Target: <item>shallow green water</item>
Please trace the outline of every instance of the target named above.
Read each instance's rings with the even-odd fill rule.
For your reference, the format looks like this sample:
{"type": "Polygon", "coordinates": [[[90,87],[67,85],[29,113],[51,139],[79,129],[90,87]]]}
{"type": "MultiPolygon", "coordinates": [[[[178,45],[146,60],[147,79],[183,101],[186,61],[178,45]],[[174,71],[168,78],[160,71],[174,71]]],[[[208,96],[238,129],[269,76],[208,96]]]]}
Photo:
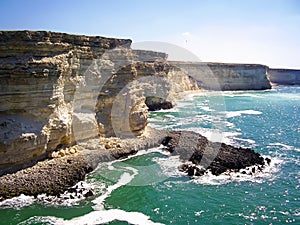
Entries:
{"type": "MultiPolygon", "coordinates": [[[[250,147],[262,154],[272,158],[271,166],[265,169],[263,173],[258,173],[253,176],[240,174],[217,177],[209,175],[192,180],[176,171],[176,167],[181,163],[176,157],[170,156],[161,149],[153,149],[145,154],[125,160],[102,165],[88,177],[87,183],[93,185],[97,193],[96,197],[74,203],[69,206],[62,206],[57,203],[52,206],[23,197],[24,202],[29,205],[18,208],[4,207],[0,208],[0,224],[100,224],[106,219],[109,224],[152,224],[156,223],[169,224],[281,224],[289,223],[300,225],[300,87],[278,87],[270,91],[208,93],[201,96],[190,96],[180,101],[175,109],[151,113],[150,124],[154,127],[173,130],[178,129],[192,130],[203,134],[212,140],[225,142],[238,146],[250,147]],[[108,222],[114,215],[117,220],[108,222]],[[129,220],[135,218],[135,222],[129,220]]],[[[22,199],[15,199],[14,203],[20,203],[22,199]]]]}

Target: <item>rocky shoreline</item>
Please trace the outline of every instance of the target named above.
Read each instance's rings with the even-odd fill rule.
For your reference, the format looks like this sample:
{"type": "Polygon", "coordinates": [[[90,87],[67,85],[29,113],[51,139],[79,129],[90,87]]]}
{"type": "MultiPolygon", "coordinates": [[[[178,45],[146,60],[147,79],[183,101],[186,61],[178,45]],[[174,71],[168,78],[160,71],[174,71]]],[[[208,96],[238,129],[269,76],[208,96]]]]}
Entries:
{"type": "MultiPolygon", "coordinates": [[[[40,162],[29,168],[24,169],[12,174],[8,174],[0,177],[0,201],[21,195],[22,194],[33,196],[42,194],[58,196],[68,190],[77,183],[84,180],[87,174],[95,169],[100,162],[105,162],[123,158],[135,154],[140,150],[147,149],[164,145],[166,150],[170,152],[174,155],[179,155],[183,165],[177,168],[191,177],[204,175],[207,171],[211,171],[215,175],[219,175],[227,171],[238,171],[252,165],[256,165],[263,167],[270,159],[264,160],[262,156],[250,149],[238,148],[221,143],[217,143],[211,142],[201,135],[190,131],[172,131],[156,130],[148,127],[144,135],[138,138],[132,139],[120,139],[114,138],[100,139],[92,139],[86,142],[79,144],[77,153],[58,158],[50,159],[40,162]]],[[[88,192],[87,197],[93,194],[88,192]]]]}
{"type": "Polygon", "coordinates": [[[166,131],[151,129],[148,125],[148,116],[150,110],[167,109],[173,107],[173,102],[180,94],[188,91],[269,89],[271,87],[266,74],[267,66],[247,64],[200,63],[176,62],[168,61],[167,53],[131,49],[132,40],[70,34],[45,31],[0,31],[0,122],[0,201],[22,194],[36,196],[41,193],[52,195],[58,195],[85,178],[86,174],[95,169],[99,163],[127,157],[136,153],[140,150],[165,145],[165,149],[173,154],[179,154],[184,165],[178,169],[191,176],[200,175],[209,170],[214,174],[218,175],[228,170],[238,170],[254,164],[263,166],[266,162],[260,155],[249,149],[238,148],[220,143],[212,143],[199,134],[183,131],[166,131]]]}
{"type": "Polygon", "coordinates": [[[0,201],[21,195],[22,194],[33,196],[36,196],[40,194],[55,195],[60,195],[80,181],[85,179],[86,174],[94,170],[100,162],[105,162],[127,157],[136,153],[140,150],[159,146],[167,132],[148,129],[144,136],[134,139],[124,139],[108,138],[106,139],[110,146],[106,145],[100,139],[91,139],[78,145],[78,152],[77,153],[58,158],[49,159],[39,162],[33,166],[16,172],[17,173],[7,174],[0,177],[0,201]],[[114,145],[118,139],[119,148],[114,145]]]}

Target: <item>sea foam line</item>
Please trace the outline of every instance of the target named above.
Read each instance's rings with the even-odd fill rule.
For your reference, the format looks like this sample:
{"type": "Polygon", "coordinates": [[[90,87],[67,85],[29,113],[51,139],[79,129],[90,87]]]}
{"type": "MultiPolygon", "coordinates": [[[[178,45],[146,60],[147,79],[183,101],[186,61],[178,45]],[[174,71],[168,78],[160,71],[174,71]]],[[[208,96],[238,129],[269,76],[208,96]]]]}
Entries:
{"type": "Polygon", "coordinates": [[[106,192],[94,200],[92,202],[96,205],[92,207],[95,211],[89,213],[83,216],[71,219],[72,220],[65,220],[59,219],[53,224],[60,225],[74,225],[72,224],[79,225],[84,224],[88,225],[97,224],[103,224],[114,221],[114,220],[123,221],[127,222],[131,224],[142,225],[157,225],[162,223],[156,223],[151,221],[149,216],[147,216],[139,212],[127,212],[123,210],[117,209],[105,210],[103,205],[106,198],[110,196],[113,191],[121,187],[130,183],[138,173],[138,170],[132,167],[125,167],[123,168],[132,172],[132,174],[128,172],[124,172],[120,177],[117,183],[107,188],[106,192]]]}
{"type": "Polygon", "coordinates": [[[267,146],[278,146],[283,148],[283,150],[288,150],[286,151],[293,150],[299,152],[300,152],[300,148],[297,148],[293,146],[284,144],[282,143],[277,142],[275,143],[271,143],[267,146]]]}
{"type": "Polygon", "coordinates": [[[128,222],[129,224],[142,225],[164,225],[161,223],[156,223],[150,220],[150,217],[138,212],[128,212],[118,209],[110,209],[112,210],[98,211],[94,211],[87,214],[83,216],[74,218],[70,220],[65,220],[60,218],[48,216],[42,217],[34,216],[18,225],[25,225],[35,223],[49,223],[55,225],[87,225],[106,224],[115,220],[128,222]]]}
{"type": "Polygon", "coordinates": [[[240,116],[243,114],[258,115],[262,114],[262,112],[254,110],[241,110],[239,111],[229,111],[225,112],[227,118],[230,118],[240,116]]]}
{"type": "MultiPolygon", "coordinates": [[[[66,220],[61,218],[49,216],[43,217],[34,216],[23,222],[19,224],[21,225],[30,224],[34,222],[39,222],[48,223],[56,225],[80,225],[84,224],[86,225],[105,224],[111,222],[115,220],[128,222],[129,224],[144,225],[161,225],[161,223],[156,223],[150,220],[150,217],[139,212],[128,212],[119,209],[115,209],[105,210],[104,205],[105,200],[110,196],[113,191],[131,182],[138,173],[138,170],[132,167],[127,166],[122,168],[128,170],[122,174],[119,179],[117,183],[106,188],[106,192],[98,197],[92,201],[95,205],[93,207],[94,211],[82,216],[74,218],[70,220],[66,220]]],[[[111,164],[109,169],[115,169],[111,164]]]]}
{"type": "Polygon", "coordinates": [[[226,144],[233,144],[233,139],[242,134],[239,132],[230,132],[220,131],[219,129],[203,128],[195,128],[191,127],[193,128],[187,128],[183,130],[193,131],[202,135],[208,139],[209,141],[216,142],[222,142],[226,144]]]}
{"type": "Polygon", "coordinates": [[[131,182],[138,173],[138,172],[139,171],[134,168],[130,167],[126,167],[124,168],[133,172],[133,174],[131,174],[127,172],[123,173],[116,184],[113,185],[108,187],[105,193],[100,196],[94,200],[92,202],[96,205],[92,207],[95,210],[104,210],[104,208],[103,204],[106,198],[110,196],[113,191],[131,182]]]}

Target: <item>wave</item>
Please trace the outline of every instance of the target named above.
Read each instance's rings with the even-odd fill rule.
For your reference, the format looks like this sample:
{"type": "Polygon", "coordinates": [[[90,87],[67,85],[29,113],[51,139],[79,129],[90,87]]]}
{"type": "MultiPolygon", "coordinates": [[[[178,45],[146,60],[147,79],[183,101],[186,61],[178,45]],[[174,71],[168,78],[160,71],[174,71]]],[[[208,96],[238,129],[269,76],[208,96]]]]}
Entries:
{"type": "Polygon", "coordinates": [[[217,110],[213,109],[206,105],[198,105],[196,106],[204,111],[211,112],[213,112],[217,110]]]}
{"type": "Polygon", "coordinates": [[[180,160],[179,156],[170,156],[166,158],[156,157],[152,159],[155,162],[159,165],[162,171],[162,173],[165,177],[165,179],[172,177],[178,177],[182,176],[182,174],[178,169],[179,166],[182,165],[182,161],[180,160]]]}
{"type": "Polygon", "coordinates": [[[208,139],[209,141],[216,142],[222,142],[226,144],[234,144],[234,137],[236,137],[242,133],[238,132],[233,132],[225,131],[221,131],[218,129],[204,128],[200,128],[187,128],[184,130],[193,131],[202,135],[208,139]]]}
{"type": "Polygon", "coordinates": [[[275,143],[270,143],[267,147],[277,146],[282,148],[284,150],[290,151],[292,150],[298,152],[300,152],[300,148],[296,148],[295,146],[288,145],[281,143],[277,142],[275,143]]]}
{"type": "Polygon", "coordinates": [[[113,185],[108,187],[105,193],[100,196],[94,200],[92,202],[96,205],[92,207],[95,210],[104,210],[104,205],[103,205],[106,198],[110,196],[113,191],[131,182],[133,179],[138,173],[138,172],[135,168],[129,167],[124,168],[127,169],[133,172],[133,174],[131,174],[127,172],[123,173],[116,184],[113,185]]]}
{"type": "Polygon", "coordinates": [[[240,111],[229,111],[225,112],[227,118],[230,118],[240,116],[243,114],[258,115],[262,114],[262,112],[254,110],[242,110],[240,111]]]}
{"type": "Polygon", "coordinates": [[[42,223],[46,223],[56,225],[83,225],[81,224],[87,225],[106,224],[113,221],[124,221],[130,224],[141,225],[162,225],[162,223],[156,223],[150,220],[150,217],[143,214],[139,212],[128,212],[118,209],[110,209],[112,210],[98,211],[94,211],[87,214],[83,216],[77,217],[70,220],[63,220],[65,219],[49,216],[34,216],[23,222],[19,223],[19,225],[31,225],[37,223],[37,224],[42,223]]]}
{"type": "Polygon", "coordinates": [[[0,208],[13,208],[18,210],[22,208],[30,205],[34,203],[35,201],[34,197],[32,196],[27,196],[23,194],[20,194],[22,195],[9,199],[5,200],[0,202],[0,208]]]}
{"type": "MultiPolygon", "coordinates": [[[[94,192],[94,189],[96,189],[94,185],[86,182],[80,181],[75,185],[68,190],[58,196],[54,196],[43,194],[38,195],[37,197],[29,196],[22,194],[19,196],[9,199],[0,202],[0,208],[9,208],[20,209],[24,207],[29,206],[35,203],[51,206],[73,206],[78,204],[83,200],[87,198],[85,197],[88,192],[94,192]]],[[[104,185],[97,183],[97,189],[99,190],[104,188],[104,185]]]]}

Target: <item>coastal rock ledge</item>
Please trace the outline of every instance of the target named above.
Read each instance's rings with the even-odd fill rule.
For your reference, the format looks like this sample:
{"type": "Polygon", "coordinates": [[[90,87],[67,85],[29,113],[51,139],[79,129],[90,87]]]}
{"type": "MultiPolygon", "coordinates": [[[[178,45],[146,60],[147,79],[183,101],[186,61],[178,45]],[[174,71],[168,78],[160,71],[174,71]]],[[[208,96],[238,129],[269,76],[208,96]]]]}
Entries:
{"type": "MultiPolygon", "coordinates": [[[[0,201],[23,194],[36,196],[42,193],[50,195],[59,195],[80,181],[84,180],[87,173],[95,169],[99,163],[125,158],[136,153],[140,150],[164,146],[166,151],[179,155],[183,163],[179,170],[186,172],[190,176],[201,175],[210,170],[215,176],[230,170],[237,171],[252,165],[264,166],[268,162],[257,153],[249,149],[238,148],[220,143],[212,143],[199,134],[193,132],[156,130],[148,126],[148,115],[151,110],[165,109],[173,107],[174,100],[184,91],[196,91],[206,88],[200,80],[196,80],[189,72],[167,61],[167,53],[130,49],[131,40],[88,36],[42,31],[0,31],[0,177],[0,201]]],[[[267,88],[265,76],[261,71],[260,76],[263,85],[258,88],[267,88]]],[[[241,80],[240,76],[231,76],[231,83],[237,84],[241,80]]],[[[232,85],[221,89],[237,88],[232,85]]],[[[253,66],[262,71],[266,68],[253,66]]],[[[225,71],[229,71],[226,66],[225,71]]]]}
{"type": "Polygon", "coordinates": [[[210,171],[213,175],[219,175],[225,172],[237,172],[250,166],[256,165],[261,171],[271,160],[267,158],[265,159],[259,154],[250,149],[238,148],[221,143],[211,142],[205,137],[197,133],[189,131],[172,131],[158,130],[148,127],[144,135],[133,139],[124,139],[108,138],[103,141],[99,141],[99,139],[92,139],[86,142],[82,143],[78,146],[79,152],[75,154],[66,156],[61,158],[50,159],[40,162],[33,166],[19,171],[13,174],[8,174],[0,177],[0,201],[6,199],[18,196],[22,194],[33,196],[37,196],[43,194],[58,196],[63,192],[74,191],[71,187],[80,181],[84,180],[86,174],[94,170],[100,162],[106,162],[118,159],[126,158],[127,156],[136,154],[140,150],[162,146],[173,155],[179,155],[183,164],[178,169],[190,177],[201,176],[210,171]]]}

